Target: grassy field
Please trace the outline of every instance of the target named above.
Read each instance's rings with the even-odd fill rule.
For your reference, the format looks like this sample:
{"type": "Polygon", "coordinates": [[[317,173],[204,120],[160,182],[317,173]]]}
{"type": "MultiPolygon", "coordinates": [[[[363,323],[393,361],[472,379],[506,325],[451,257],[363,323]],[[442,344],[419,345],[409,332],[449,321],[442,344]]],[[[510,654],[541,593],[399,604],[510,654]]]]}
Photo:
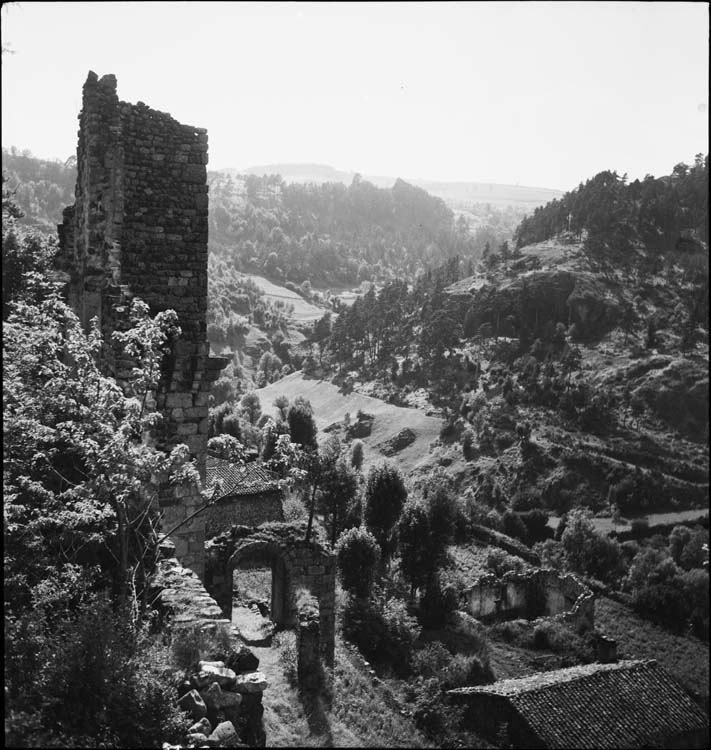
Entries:
{"type": "Polygon", "coordinates": [[[242,275],[254,282],[264,293],[267,299],[283,302],[292,305],[294,309],[292,318],[295,323],[303,323],[313,321],[322,317],[325,310],[309,303],[299,294],[259,276],[248,274],[242,275]]]}
{"type": "Polygon", "coordinates": [[[346,413],[350,414],[353,422],[359,409],[375,416],[371,436],[363,438],[364,448],[364,467],[380,462],[386,458],[375,446],[394,436],[405,427],[414,431],[416,438],[414,442],[398,453],[386,459],[404,473],[408,473],[427,460],[430,443],[438,438],[442,421],[436,418],[426,416],[419,410],[390,405],[378,399],[356,393],[345,395],[329,382],[304,378],[298,371],[264,388],[255,391],[260,399],[263,412],[274,416],[277,411],[273,405],[275,398],[283,394],[292,402],[297,395],[305,396],[312,404],[320,441],[326,438],[327,434],[320,431],[336,422],[342,422],[346,413]]]}
{"type": "Polygon", "coordinates": [[[654,624],[639,617],[627,607],[606,597],[598,597],[595,604],[595,616],[596,628],[618,641],[618,658],[654,659],[681,682],[703,696],[709,696],[709,645],[697,639],[673,634],[654,624]]]}

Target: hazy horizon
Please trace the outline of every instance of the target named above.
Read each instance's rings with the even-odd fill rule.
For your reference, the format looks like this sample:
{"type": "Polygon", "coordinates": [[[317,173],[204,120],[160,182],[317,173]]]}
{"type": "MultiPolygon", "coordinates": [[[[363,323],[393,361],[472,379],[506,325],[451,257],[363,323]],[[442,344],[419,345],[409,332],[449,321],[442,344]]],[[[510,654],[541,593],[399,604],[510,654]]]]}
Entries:
{"type": "Polygon", "coordinates": [[[209,129],[210,170],[277,164],[321,164],[345,172],[443,182],[480,182],[568,190],[606,168],[633,178],[670,173],[674,165],[708,151],[708,5],[693,3],[464,2],[450,3],[5,3],[2,22],[3,61],[3,146],[29,150],[38,158],[65,159],[74,153],[82,86],[89,70],[117,75],[119,99],[166,111],[181,122],[209,129]]]}

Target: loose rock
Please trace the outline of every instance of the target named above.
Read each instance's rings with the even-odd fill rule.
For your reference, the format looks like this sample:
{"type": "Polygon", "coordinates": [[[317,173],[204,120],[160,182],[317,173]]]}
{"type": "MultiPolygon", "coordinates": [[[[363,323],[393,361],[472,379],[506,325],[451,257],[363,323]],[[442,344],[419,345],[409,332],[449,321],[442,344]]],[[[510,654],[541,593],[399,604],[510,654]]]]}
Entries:
{"type": "Polygon", "coordinates": [[[206,716],[207,712],[207,707],[203,699],[198,691],[193,689],[181,697],[178,702],[179,707],[190,714],[194,720],[199,720],[206,716]]]}

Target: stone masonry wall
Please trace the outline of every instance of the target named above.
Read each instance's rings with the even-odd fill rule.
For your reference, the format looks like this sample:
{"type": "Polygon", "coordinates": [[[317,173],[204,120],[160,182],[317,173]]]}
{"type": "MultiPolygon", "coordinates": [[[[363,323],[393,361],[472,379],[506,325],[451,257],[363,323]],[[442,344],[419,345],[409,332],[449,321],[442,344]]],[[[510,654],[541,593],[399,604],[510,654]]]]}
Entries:
{"type": "MultiPolygon", "coordinates": [[[[148,303],[152,314],[169,309],[176,310],[182,332],[164,363],[161,384],[154,403],[164,418],[154,437],[157,447],[167,451],[181,442],[187,445],[204,481],[207,440],[208,395],[226,360],[210,357],[206,333],[207,285],[207,132],[203,129],[181,124],[168,115],[151,109],[141,102],[134,105],[118,100],[114,75],[97,76],[91,71],[83,88],[83,102],[78,133],[76,203],[65,210],[60,228],[59,267],[69,274],[68,299],[87,329],[91,319],[97,316],[105,341],[104,364],[108,372],[120,381],[129,378],[131,363],[117,357],[110,343],[112,331],[127,327],[128,302],[136,296],[148,303]]],[[[172,535],[179,560],[202,576],[204,563],[205,515],[198,515],[172,535]]],[[[171,529],[204,503],[197,491],[165,487],[159,492],[165,530],[171,529]]]]}
{"type": "Polygon", "coordinates": [[[472,586],[463,593],[467,611],[474,617],[482,620],[515,617],[527,617],[535,609],[533,616],[555,617],[582,629],[592,629],[594,625],[594,593],[573,574],[562,575],[553,569],[538,569],[524,573],[508,572],[500,579],[493,575],[483,576],[472,586]]]}
{"type": "Polygon", "coordinates": [[[278,626],[298,627],[299,617],[296,594],[301,589],[308,591],[319,603],[319,647],[322,658],[329,667],[333,665],[335,642],[335,597],[336,563],[335,556],[319,543],[304,541],[305,525],[275,524],[261,527],[236,526],[206,543],[205,587],[221,608],[225,617],[231,616],[232,604],[232,573],[240,561],[256,554],[273,556],[279,564],[275,566],[282,578],[272,584],[283,590],[284,613],[276,617],[273,607],[272,616],[278,626]]]}

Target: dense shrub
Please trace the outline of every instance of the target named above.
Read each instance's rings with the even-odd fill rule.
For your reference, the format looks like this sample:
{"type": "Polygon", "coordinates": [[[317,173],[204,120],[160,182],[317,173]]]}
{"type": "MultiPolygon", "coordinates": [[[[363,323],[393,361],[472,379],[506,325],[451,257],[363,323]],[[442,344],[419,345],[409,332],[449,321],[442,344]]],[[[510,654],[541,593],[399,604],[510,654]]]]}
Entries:
{"type": "Polygon", "coordinates": [[[435,677],[443,671],[450,663],[452,659],[452,655],[440,641],[433,641],[422,648],[414,652],[411,662],[412,671],[414,675],[428,678],[435,677]]]}
{"type": "Polygon", "coordinates": [[[405,602],[396,598],[387,598],[381,592],[377,592],[367,600],[350,596],[343,610],[343,634],[346,639],[356,644],[364,655],[373,662],[390,665],[397,674],[404,676],[408,674],[410,669],[410,661],[414,644],[421,631],[416,619],[409,614],[405,602]]]}
{"type": "Polygon", "coordinates": [[[380,548],[374,536],[367,529],[360,527],[345,530],[340,536],[336,546],[337,561],[343,587],[357,597],[364,598],[369,595],[374,581],[380,558],[380,548]]]}
{"type": "Polygon", "coordinates": [[[523,568],[524,563],[521,558],[511,555],[499,548],[493,548],[488,552],[486,564],[489,569],[499,578],[509,571],[520,572],[523,568]]]}
{"type": "Polygon", "coordinates": [[[472,686],[490,683],[494,681],[495,677],[488,660],[488,654],[478,655],[455,654],[441,676],[442,687],[447,690],[462,687],[472,686]]]}
{"type": "Polygon", "coordinates": [[[696,568],[701,568],[708,553],[704,549],[704,545],[709,543],[709,530],[698,527],[692,530],[685,526],[678,525],[673,528],[669,536],[669,548],[673,559],[680,567],[687,571],[696,568]]]}
{"type": "Polygon", "coordinates": [[[418,609],[418,617],[423,626],[429,628],[439,628],[447,624],[458,607],[459,599],[456,588],[450,584],[444,584],[439,574],[432,574],[427,582],[424,594],[421,598],[418,609]]]}
{"type": "Polygon", "coordinates": [[[565,529],[562,534],[561,540],[565,553],[567,563],[574,571],[594,577],[606,582],[616,582],[624,572],[624,561],[621,548],[618,542],[596,531],[590,517],[589,511],[581,509],[575,509],[568,514],[565,529]]]}
{"type": "Polygon", "coordinates": [[[31,616],[6,618],[5,631],[6,689],[6,743],[14,746],[137,747],[156,747],[167,741],[178,741],[190,722],[175,706],[172,689],[164,674],[168,660],[167,648],[154,645],[128,624],[127,618],[114,611],[106,598],[88,595],[76,609],[53,613],[38,611],[31,616]]]}
{"type": "Polygon", "coordinates": [[[407,491],[402,477],[396,468],[384,462],[379,466],[372,468],[369,473],[366,486],[365,497],[364,519],[367,526],[377,540],[384,557],[388,558],[394,550],[392,536],[393,528],[399,517],[407,497],[407,491]]]}

